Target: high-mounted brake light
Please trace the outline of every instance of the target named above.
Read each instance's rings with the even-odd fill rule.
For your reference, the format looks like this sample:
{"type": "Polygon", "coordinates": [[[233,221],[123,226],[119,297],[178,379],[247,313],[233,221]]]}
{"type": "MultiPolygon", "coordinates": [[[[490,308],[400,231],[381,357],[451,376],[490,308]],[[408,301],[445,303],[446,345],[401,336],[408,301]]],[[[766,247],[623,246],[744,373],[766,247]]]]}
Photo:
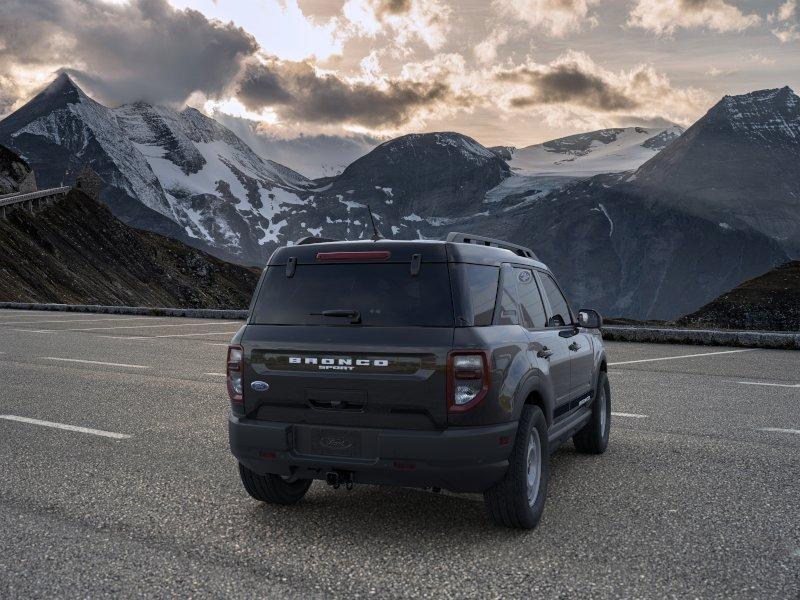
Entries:
{"type": "Polygon", "coordinates": [[[318,252],[315,258],[319,261],[340,261],[379,260],[388,260],[391,255],[389,251],[354,251],[350,252],[318,252]]]}
{"type": "Polygon", "coordinates": [[[488,355],[486,351],[474,350],[459,350],[450,352],[448,356],[448,370],[447,383],[448,411],[457,413],[469,410],[482,401],[488,392],[490,385],[490,375],[488,355]]]}
{"type": "Polygon", "coordinates": [[[234,404],[243,404],[243,350],[241,346],[237,345],[232,345],[228,347],[226,370],[227,388],[230,400],[234,404]]]}

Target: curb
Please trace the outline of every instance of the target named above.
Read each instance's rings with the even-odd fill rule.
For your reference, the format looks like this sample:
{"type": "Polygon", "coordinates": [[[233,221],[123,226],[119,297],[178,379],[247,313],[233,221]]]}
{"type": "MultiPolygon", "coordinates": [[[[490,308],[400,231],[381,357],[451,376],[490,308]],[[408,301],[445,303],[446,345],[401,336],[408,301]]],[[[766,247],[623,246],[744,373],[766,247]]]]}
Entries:
{"type": "Polygon", "coordinates": [[[69,312],[85,312],[107,314],[117,314],[155,316],[184,317],[215,319],[229,319],[244,320],[249,315],[247,310],[194,309],[188,308],[112,306],[93,305],[51,304],[7,302],[0,302],[0,309],[11,309],[34,310],[69,312]]]}
{"type": "Polygon", "coordinates": [[[800,349],[800,332],[775,332],[698,329],[664,328],[636,327],[627,326],[604,326],[602,330],[604,339],[612,341],[686,344],[695,345],[712,345],[783,349],[800,349]]]}

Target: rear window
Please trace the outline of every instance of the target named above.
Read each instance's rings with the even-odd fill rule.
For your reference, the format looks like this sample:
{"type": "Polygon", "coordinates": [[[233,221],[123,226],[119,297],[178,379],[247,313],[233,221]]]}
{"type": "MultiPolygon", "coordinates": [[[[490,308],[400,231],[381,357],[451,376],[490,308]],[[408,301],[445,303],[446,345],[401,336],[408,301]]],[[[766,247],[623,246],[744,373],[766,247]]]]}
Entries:
{"type": "Polygon", "coordinates": [[[298,265],[293,277],[287,277],[285,266],[269,266],[253,310],[252,323],[282,325],[349,325],[350,318],[322,316],[322,311],[359,311],[361,324],[352,326],[453,326],[454,321],[448,269],[445,263],[422,263],[418,276],[411,276],[409,263],[354,264],[339,264],[298,265]]]}

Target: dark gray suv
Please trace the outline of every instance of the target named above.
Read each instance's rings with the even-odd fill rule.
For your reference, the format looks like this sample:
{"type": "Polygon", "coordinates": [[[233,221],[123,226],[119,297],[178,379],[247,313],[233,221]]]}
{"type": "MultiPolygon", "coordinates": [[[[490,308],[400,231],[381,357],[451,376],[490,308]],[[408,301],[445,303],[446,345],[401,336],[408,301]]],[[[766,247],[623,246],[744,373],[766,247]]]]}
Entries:
{"type": "Polygon", "coordinates": [[[454,233],[444,241],[325,241],[315,238],[275,250],[262,274],[245,324],[232,340],[227,359],[228,390],[231,401],[229,428],[231,450],[238,460],[242,482],[249,495],[264,502],[291,504],[301,499],[315,478],[345,488],[357,483],[397,485],[483,493],[488,514],[497,524],[528,529],[537,525],[545,504],[550,454],[570,437],[580,452],[603,453],[608,444],[611,407],[600,316],[593,310],[572,311],[552,273],[526,248],[478,236],[454,233]]]}

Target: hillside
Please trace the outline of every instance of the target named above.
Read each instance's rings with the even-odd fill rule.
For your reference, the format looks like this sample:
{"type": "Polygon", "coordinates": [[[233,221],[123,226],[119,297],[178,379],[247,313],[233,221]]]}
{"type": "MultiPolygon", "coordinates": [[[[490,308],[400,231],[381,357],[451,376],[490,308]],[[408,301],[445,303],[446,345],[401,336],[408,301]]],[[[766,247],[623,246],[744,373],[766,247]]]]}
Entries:
{"type": "Polygon", "coordinates": [[[35,188],[35,177],[28,163],[17,154],[9,149],[0,145],[0,195],[20,192],[33,191],[35,188]]]}
{"type": "Polygon", "coordinates": [[[132,228],[117,220],[106,207],[73,190],[61,201],[32,213],[19,208],[9,211],[7,220],[0,219],[0,300],[8,301],[207,308],[247,308],[258,277],[257,271],[226,263],[174,240],[132,228]]]}
{"type": "Polygon", "coordinates": [[[731,329],[746,329],[788,331],[800,331],[800,261],[792,261],[778,267],[760,276],[743,283],[691,314],[684,317],[677,322],[681,325],[715,327],[731,329]]]}

